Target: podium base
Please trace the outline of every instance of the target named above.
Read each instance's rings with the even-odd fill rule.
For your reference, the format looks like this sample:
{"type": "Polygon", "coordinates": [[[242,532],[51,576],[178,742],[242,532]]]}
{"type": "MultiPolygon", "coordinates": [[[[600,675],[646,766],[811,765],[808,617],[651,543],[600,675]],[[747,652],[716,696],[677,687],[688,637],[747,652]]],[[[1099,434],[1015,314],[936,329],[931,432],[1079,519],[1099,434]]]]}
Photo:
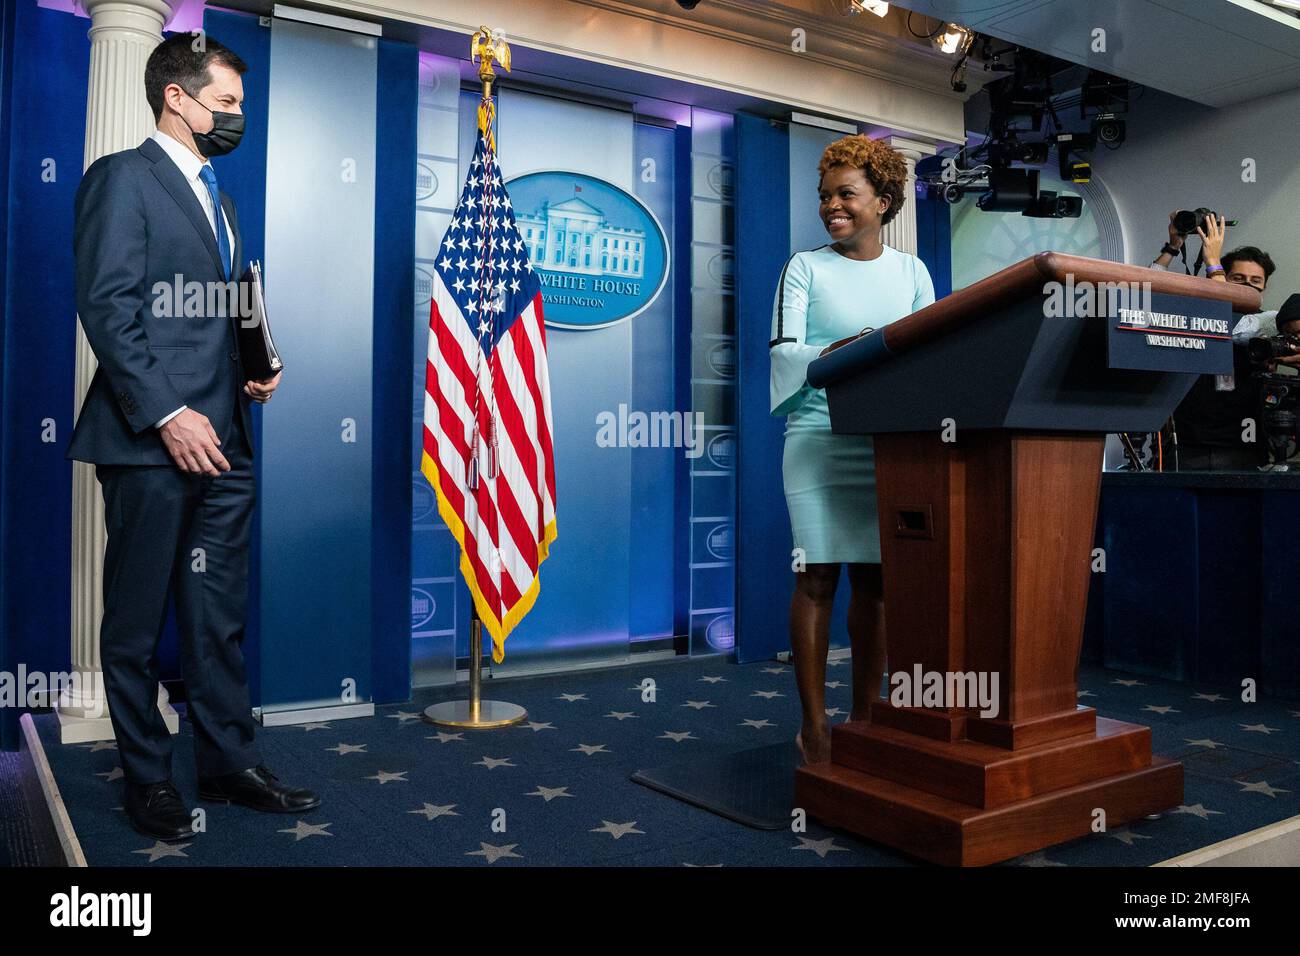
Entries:
{"type": "Polygon", "coordinates": [[[1142,727],[1102,719],[1096,733],[1069,738],[1011,753],[967,741],[937,742],[863,723],[841,725],[833,730],[832,763],[803,766],[796,773],[795,804],[816,819],[934,863],[955,866],[988,865],[1094,833],[1102,810],[1107,830],[1176,806],[1183,800],[1183,764],[1149,754],[1149,731],[1142,727]]]}
{"type": "Polygon", "coordinates": [[[500,701],[480,700],[477,716],[472,712],[470,700],[457,700],[439,703],[424,709],[424,719],[432,724],[467,729],[490,729],[507,726],[523,721],[528,715],[522,706],[500,701]]]}

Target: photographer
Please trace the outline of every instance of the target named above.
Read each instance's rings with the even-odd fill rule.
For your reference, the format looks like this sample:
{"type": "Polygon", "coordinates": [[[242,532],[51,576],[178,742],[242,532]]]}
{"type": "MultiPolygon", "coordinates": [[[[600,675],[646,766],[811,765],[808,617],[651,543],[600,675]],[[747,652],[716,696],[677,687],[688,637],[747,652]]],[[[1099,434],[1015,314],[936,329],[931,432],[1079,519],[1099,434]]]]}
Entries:
{"type": "Polygon", "coordinates": [[[1300,294],[1292,294],[1276,314],[1277,336],[1262,335],[1253,338],[1247,343],[1254,370],[1248,389],[1254,394],[1259,420],[1260,439],[1268,466],[1275,470],[1287,470],[1287,463],[1300,449],[1300,440],[1297,435],[1297,408],[1300,403],[1300,378],[1291,370],[1300,365],[1300,294]]]}
{"type": "MultiPolygon", "coordinates": [[[[1253,370],[1246,345],[1251,338],[1270,333],[1275,311],[1241,316],[1233,330],[1233,371],[1229,374],[1200,376],[1175,411],[1167,428],[1167,440],[1173,444],[1177,469],[1215,471],[1253,470],[1266,462],[1266,450],[1256,431],[1253,435],[1242,422],[1259,418],[1257,389],[1250,383],[1253,370]]],[[[1183,254],[1184,240],[1191,236],[1188,219],[1197,220],[1193,231],[1202,241],[1201,257],[1208,279],[1251,286],[1263,293],[1276,267],[1269,255],[1256,247],[1245,246],[1221,256],[1227,229],[1225,218],[1210,211],[1197,209],[1193,217],[1170,212],[1169,238],[1152,267],[1165,269],[1176,255],[1183,254]]],[[[1280,364],[1300,367],[1300,354],[1277,358],[1280,364]]]]}

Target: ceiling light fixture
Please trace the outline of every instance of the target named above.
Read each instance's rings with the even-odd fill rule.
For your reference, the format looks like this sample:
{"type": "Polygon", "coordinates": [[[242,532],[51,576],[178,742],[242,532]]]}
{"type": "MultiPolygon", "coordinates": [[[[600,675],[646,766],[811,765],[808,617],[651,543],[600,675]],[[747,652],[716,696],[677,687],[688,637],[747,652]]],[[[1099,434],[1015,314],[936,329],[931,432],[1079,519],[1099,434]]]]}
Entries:
{"type": "Polygon", "coordinates": [[[932,42],[942,53],[951,54],[963,52],[973,40],[974,34],[972,30],[953,23],[947,23],[942,32],[933,38],[932,42]]]}

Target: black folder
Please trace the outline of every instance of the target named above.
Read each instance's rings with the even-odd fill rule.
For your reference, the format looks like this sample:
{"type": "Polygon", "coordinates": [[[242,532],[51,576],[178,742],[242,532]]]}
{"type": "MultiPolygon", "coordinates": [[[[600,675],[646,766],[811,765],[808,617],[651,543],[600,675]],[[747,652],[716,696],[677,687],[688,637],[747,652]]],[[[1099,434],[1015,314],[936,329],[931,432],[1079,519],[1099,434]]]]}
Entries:
{"type": "Polygon", "coordinates": [[[252,260],[240,281],[248,288],[247,315],[241,314],[236,323],[237,344],[244,371],[248,378],[255,381],[262,381],[272,378],[283,369],[283,364],[271,335],[265,303],[264,288],[260,263],[252,260]]]}

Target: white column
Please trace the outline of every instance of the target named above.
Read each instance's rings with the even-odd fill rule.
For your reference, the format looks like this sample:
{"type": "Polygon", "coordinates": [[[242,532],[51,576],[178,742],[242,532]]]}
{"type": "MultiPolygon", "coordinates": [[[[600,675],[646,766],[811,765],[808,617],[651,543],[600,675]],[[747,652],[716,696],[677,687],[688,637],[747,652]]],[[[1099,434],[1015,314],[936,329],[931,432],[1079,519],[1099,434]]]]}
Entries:
{"type": "Polygon", "coordinates": [[[907,183],[905,191],[906,200],[902,208],[892,221],[882,228],[882,242],[900,251],[915,255],[917,251],[916,200],[915,188],[916,184],[915,168],[918,161],[936,152],[935,144],[900,136],[888,136],[883,140],[904,157],[907,167],[907,183]]]}
{"type": "MultiPolygon", "coordinates": [[[[80,5],[91,18],[89,34],[91,42],[83,169],[103,155],[139,145],[155,128],[154,117],[144,95],[144,69],[150,53],[161,41],[161,30],[182,0],[80,0],[80,5]]],[[[114,736],[104,695],[98,638],[103,609],[102,585],[105,532],[102,496],[91,464],[73,462],[71,601],[71,660],[77,678],[74,688],[60,696],[58,707],[63,743],[109,740],[114,736]]],[[[76,343],[75,409],[78,414],[98,363],[78,321],[76,343]]],[[[173,734],[178,731],[178,720],[160,685],[159,705],[173,734]]]]}

